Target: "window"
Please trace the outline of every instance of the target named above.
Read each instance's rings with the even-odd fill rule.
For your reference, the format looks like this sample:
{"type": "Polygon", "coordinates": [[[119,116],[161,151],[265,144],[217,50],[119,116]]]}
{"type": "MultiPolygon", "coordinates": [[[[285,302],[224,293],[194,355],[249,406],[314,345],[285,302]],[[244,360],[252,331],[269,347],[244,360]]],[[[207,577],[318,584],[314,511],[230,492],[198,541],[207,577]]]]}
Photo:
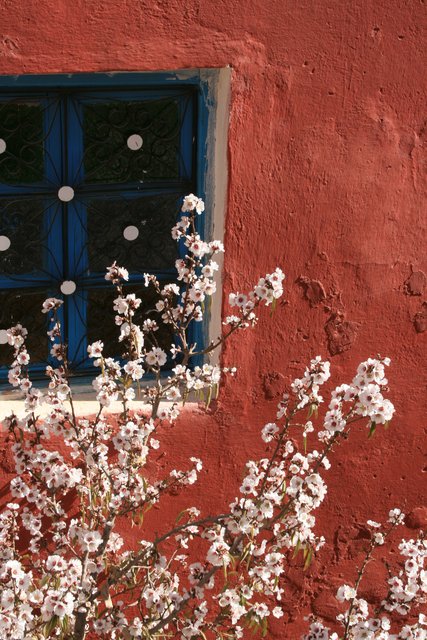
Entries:
{"type": "MultiPolygon", "coordinates": [[[[170,229],[179,213],[181,200],[186,193],[195,192],[203,196],[206,167],[205,153],[208,121],[207,92],[199,74],[104,74],[61,76],[24,76],[16,78],[0,78],[0,376],[5,380],[10,352],[5,344],[5,329],[19,321],[30,330],[28,345],[32,357],[34,374],[42,375],[49,351],[46,335],[46,318],[40,312],[42,301],[48,296],[63,297],[62,321],[74,375],[91,374],[91,362],[87,357],[87,344],[99,338],[105,342],[107,355],[112,355],[117,336],[112,305],[115,290],[104,280],[105,268],[115,260],[130,271],[130,287],[143,301],[141,313],[154,307],[151,291],[143,286],[143,273],[149,271],[165,282],[174,281],[177,246],[170,236],[170,229]]],[[[170,346],[171,336],[164,332],[160,339],[166,347],[170,346]]],[[[201,328],[196,326],[191,339],[201,341],[201,328]]]]}

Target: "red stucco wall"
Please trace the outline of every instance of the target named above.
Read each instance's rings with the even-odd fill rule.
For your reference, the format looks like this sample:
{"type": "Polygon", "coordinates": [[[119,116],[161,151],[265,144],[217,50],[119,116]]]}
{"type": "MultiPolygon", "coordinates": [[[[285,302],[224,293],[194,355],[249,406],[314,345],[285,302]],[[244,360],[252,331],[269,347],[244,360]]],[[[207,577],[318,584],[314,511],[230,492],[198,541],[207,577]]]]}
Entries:
{"type": "MultiPolygon", "coordinates": [[[[427,7],[424,0],[103,0],[2,0],[0,7],[0,74],[123,70],[153,70],[233,66],[229,140],[229,184],[226,226],[225,291],[249,288],[258,274],[280,264],[287,273],[287,304],[281,304],[272,319],[266,313],[256,329],[230,344],[223,353],[224,364],[237,364],[240,374],[223,388],[218,404],[206,417],[196,412],[197,420],[185,418],[164,436],[178,458],[202,452],[209,472],[191,500],[208,508],[231,498],[246,459],[259,449],[259,427],[273,416],[281,386],[300,372],[311,355],[331,355],[335,381],[349,380],[358,361],[376,353],[391,356],[390,395],[398,410],[391,428],[368,442],[363,428],[336,455],[337,464],[329,474],[331,489],[320,519],[329,543],[303,581],[291,572],[285,603],[287,614],[271,637],[298,638],[301,614],[309,609],[327,614],[330,609],[329,589],[335,590],[339,574],[347,575],[357,547],[360,528],[369,516],[379,520],[396,504],[409,511],[424,505],[427,485],[425,394],[427,321],[426,256],[426,52],[427,7]]],[[[7,464],[3,464],[1,487],[5,487],[7,464]]]]}

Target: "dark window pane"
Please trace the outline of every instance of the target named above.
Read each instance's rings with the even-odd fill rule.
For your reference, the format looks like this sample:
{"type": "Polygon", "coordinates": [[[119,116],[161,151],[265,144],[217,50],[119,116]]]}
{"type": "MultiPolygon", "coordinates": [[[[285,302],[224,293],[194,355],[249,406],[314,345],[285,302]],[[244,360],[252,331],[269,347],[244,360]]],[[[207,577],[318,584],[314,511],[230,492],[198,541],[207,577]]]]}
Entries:
{"type": "MultiPolygon", "coordinates": [[[[46,315],[41,313],[42,303],[48,296],[48,292],[22,289],[21,291],[12,290],[0,292],[0,329],[3,330],[19,323],[28,330],[27,346],[31,359],[31,363],[42,363],[46,362],[48,354],[47,322],[46,315]]],[[[11,365],[13,351],[11,346],[0,344],[0,365],[11,365]]]]}
{"type": "Polygon", "coordinates": [[[44,266],[48,228],[44,223],[44,202],[39,199],[32,198],[28,199],[5,200],[0,199],[0,235],[3,239],[0,247],[0,274],[17,275],[36,272],[42,270],[44,266]]]}
{"type": "Polygon", "coordinates": [[[24,185],[39,182],[43,179],[44,171],[43,115],[42,105],[35,103],[25,103],[9,102],[0,104],[0,139],[4,140],[6,147],[5,151],[0,154],[0,183],[9,184],[20,184],[24,185]]]}
{"type": "MultiPolygon", "coordinates": [[[[113,286],[106,288],[88,290],[88,305],[87,316],[88,320],[87,333],[88,344],[100,339],[104,342],[104,354],[108,356],[117,357],[121,355],[121,346],[118,340],[120,329],[115,323],[115,317],[116,313],[113,309],[113,302],[118,295],[113,286]]],[[[135,314],[135,323],[141,326],[144,320],[148,318],[158,321],[159,329],[155,334],[160,347],[168,351],[173,341],[173,336],[171,326],[162,324],[159,314],[155,308],[158,297],[153,287],[147,287],[139,285],[132,286],[130,285],[124,288],[125,294],[134,293],[143,301],[135,314]]],[[[148,341],[145,346],[149,349],[153,346],[148,341]]]]}
{"type": "Polygon", "coordinates": [[[180,106],[177,99],[167,98],[142,102],[130,102],[120,101],[90,104],[84,104],[83,111],[84,146],[84,161],[85,183],[112,183],[143,182],[148,180],[175,179],[179,178],[180,158],[179,152],[181,123],[180,106]],[[143,145],[139,147],[141,140],[137,140],[136,147],[130,143],[133,148],[129,148],[127,139],[131,136],[140,136],[143,145]]]}
{"type": "Polygon", "coordinates": [[[141,273],[150,270],[159,270],[173,267],[177,256],[177,243],[171,238],[171,229],[177,218],[179,207],[176,195],[139,198],[96,200],[89,201],[87,218],[89,262],[90,272],[103,272],[115,260],[131,272],[141,273]],[[133,240],[127,240],[125,236],[134,237],[137,231],[137,237],[133,240]],[[129,226],[132,232],[129,236],[129,226]]]}

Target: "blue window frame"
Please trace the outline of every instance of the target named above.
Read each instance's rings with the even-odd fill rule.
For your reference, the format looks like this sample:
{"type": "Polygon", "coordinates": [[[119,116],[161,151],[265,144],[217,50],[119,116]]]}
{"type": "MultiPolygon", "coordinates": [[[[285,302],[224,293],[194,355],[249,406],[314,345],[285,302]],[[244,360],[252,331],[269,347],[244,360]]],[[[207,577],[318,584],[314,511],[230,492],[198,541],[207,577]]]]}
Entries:
{"type": "MultiPolygon", "coordinates": [[[[0,77],[0,342],[4,341],[4,329],[19,321],[30,330],[29,347],[33,360],[33,376],[42,375],[50,348],[46,336],[46,318],[40,313],[41,303],[48,296],[63,297],[62,321],[74,375],[91,374],[91,362],[87,357],[87,344],[101,337],[108,347],[117,341],[112,308],[114,289],[104,280],[105,268],[114,260],[129,269],[131,289],[143,298],[142,312],[153,309],[154,301],[143,285],[143,273],[149,271],[165,283],[176,279],[174,263],[181,249],[170,239],[170,229],[179,214],[182,197],[189,192],[203,193],[207,123],[206,90],[198,74],[181,78],[174,74],[123,74],[107,74],[0,77]]],[[[7,376],[8,348],[0,344],[0,380],[7,376]]],[[[192,329],[191,341],[203,342],[202,327],[198,322],[192,329]]],[[[166,332],[161,337],[166,347],[170,346],[171,336],[166,332]]]]}

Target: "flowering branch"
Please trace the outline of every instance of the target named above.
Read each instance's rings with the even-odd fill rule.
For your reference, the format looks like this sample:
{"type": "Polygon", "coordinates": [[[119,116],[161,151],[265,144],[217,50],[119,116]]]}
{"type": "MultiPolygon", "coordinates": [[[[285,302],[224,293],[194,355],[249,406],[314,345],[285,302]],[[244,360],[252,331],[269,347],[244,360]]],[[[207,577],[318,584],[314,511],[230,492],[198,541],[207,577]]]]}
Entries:
{"type": "MultiPolygon", "coordinates": [[[[175,637],[234,639],[243,637],[245,627],[266,632],[268,617],[282,617],[283,577],[290,558],[301,549],[307,566],[325,540],[315,532],[315,510],[321,505],[328,490],[322,473],[330,467],[329,454],[361,420],[372,434],[377,424],[386,425],[395,412],[392,403],[384,397],[388,359],[369,359],[360,365],[352,382],[335,388],[323,419],[315,426],[323,396],[319,393],[330,377],[330,365],[317,356],[280,400],[275,421],[262,427],[261,438],[272,451],[260,460],[250,460],[237,495],[224,513],[204,517],[196,507],[187,508],[172,528],[151,536],[144,526],[144,515],[168,493],[195,483],[202,469],[202,460],[192,456],[188,469],[173,471],[154,481],[146,468],[151,454],[161,446],[156,433],[163,419],[173,423],[189,393],[203,394],[208,405],[222,378],[229,370],[206,363],[194,367],[192,357],[207,356],[235,333],[255,325],[261,305],[272,305],[282,296],[284,275],[279,268],[261,278],[248,293],[231,293],[228,302],[234,313],[225,318],[223,334],[203,349],[189,342],[189,326],[203,319],[204,306],[215,291],[216,255],[224,249],[219,241],[204,242],[197,232],[197,217],[203,213],[204,203],[192,193],[184,199],[181,217],[171,231],[173,238],[185,248],[185,256],[176,261],[177,283],[160,283],[154,275],[145,275],[145,284],[157,294],[155,309],[139,325],[136,319],[142,300],[124,290],[129,273],[115,263],[108,268],[106,277],[116,289],[115,308],[122,358],[106,356],[101,340],[88,345],[88,354],[100,371],[93,382],[100,409],[94,418],[78,417],[74,409],[66,345],[62,342],[59,310],[63,301],[50,297],[42,306],[50,318],[51,354],[59,364],[46,367],[50,386],[45,394],[33,387],[29,371],[30,357],[25,345],[27,330],[18,324],[7,332],[15,354],[8,381],[24,393],[26,414],[22,419],[13,414],[4,422],[13,439],[16,476],[11,480],[12,501],[0,515],[0,634],[14,640],[53,638],[63,640],[93,638],[120,640],[175,637]],[[119,533],[120,519],[126,517],[140,529],[137,546],[127,546],[119,533]],[[164,324],[174,337],[168,350],[157,333],[164,324]],[[116,399],[122,403],[123,411],[112,420],[105,411],[116,399]],[[137,387],[148,411],[131,411],[137,387]],[[41,404],[48,410],[42,419],[36,413],[41,404]],[[56,449],[58,439],[64,443],[64,454],[56,449]],[[163,370],[168,362],[173,364],[168,374],[163,370]]],[[[355,639],[364,606],[356,593],[371,553],[380,542],[377,532],[353,589],[342,592],[351,605],[342,619],[345,640],[355,639]]],[[[390,583],[390,594],[383,608],[401,613],[421,598],[403,599],[398,587],[404,580],[399,576],[390,583]]],[[[308,638],[339,638],[317,622],[311,626],[308,638]]],[[[416,579],[421,581],[420,556],[424,542],[417,542],[416,579]]]]}

